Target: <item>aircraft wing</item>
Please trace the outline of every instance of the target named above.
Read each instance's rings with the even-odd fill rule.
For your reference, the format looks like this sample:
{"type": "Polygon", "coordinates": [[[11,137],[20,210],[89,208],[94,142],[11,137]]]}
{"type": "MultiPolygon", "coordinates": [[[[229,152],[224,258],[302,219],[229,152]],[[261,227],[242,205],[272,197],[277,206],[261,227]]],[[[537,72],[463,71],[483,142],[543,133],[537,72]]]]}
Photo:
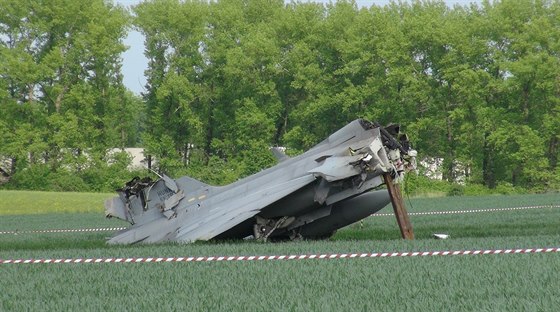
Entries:
{"type": "Polygon", "coordinates": [[[226,231],[259,213],[263,208],[292,193],[315,180],[314,176],[310,174],[299,178],[288,181],[284,183],[272,185],[271,187],[265,188],[232,201],[228,201],[214,206],[209,214],[205,215],[202,221],[186,225],[178,229],[176,237],[178,241],[190,242],[198,240],[208,240],[226,231]]]}

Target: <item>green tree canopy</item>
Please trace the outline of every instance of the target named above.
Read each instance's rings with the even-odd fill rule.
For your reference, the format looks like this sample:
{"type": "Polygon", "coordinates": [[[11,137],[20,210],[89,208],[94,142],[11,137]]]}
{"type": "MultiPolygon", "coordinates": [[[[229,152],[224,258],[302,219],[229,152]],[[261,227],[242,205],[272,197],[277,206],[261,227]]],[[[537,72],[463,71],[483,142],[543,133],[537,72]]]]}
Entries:
{"type": "Polygon", "coordinates": [[[449,181],[465,180],[495,188],[501,184],[541,189],[559,189],[560,185],[560,0],[505,0],[450,7],[443,1],[395,1],[385,6],[364,7],[351,0],[326,4],[277,0],[222,0],[209,2],[197,0],[146,0],[129,11],[102,0],[87,2],[65,0],[0,0],[0,155],[9,160],[11,173],[42,163],[53,171],[63,169],[78,173],[107,162],[109,148],[140,145],[155,159],[155,169],[172,175],[187,174],[216,183],[227,183],[275,163],[267,149],[273,146],[286,146],[289,154],[301,153],[353,119],[362,117],[385,124],[401,122],[422,157],[443,160],[443,177],[449,181]],[[125,49],[122,40],[131,25],[145,36],[145,54],[149,61],[146,90],[140,99],[125,90],[121,83],[120,55],[125,49]]]}

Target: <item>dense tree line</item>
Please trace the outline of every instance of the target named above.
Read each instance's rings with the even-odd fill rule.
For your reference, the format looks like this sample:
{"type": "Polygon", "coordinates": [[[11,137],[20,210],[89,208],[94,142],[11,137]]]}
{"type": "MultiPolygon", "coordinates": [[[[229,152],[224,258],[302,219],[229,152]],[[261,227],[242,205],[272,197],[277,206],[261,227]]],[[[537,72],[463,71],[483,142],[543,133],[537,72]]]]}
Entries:
{"type": "Polygon", "coordinates": [[[145,138],[146,146],[161,159],[169,160],[161,166],[185,166],[192,142],[200,153],[198,161],[220,169],[229,168],[237,173],[232,177],[251,173],[272,162],[264,153],[269,145],[281,145],[297,151],[305,150],[354,118],[363,117],[384,123],[399,122],[405,125],[421,155],[444,158],[444,177],[452,182],[460,169],[472,181],[494,187],[500,182],[546,188],[558,182],[559,171],[557,165],[560,129],[560,3],[556,1],[487,1],[478,6],[448,8],[443,2],[423,1],[359,8],[354,3],[340,2],[330,5],[276,1],[220,1],[215,3],[162,0],[143,3],[135,8],[135,24],[147,37],[146,51],[150,60],[148,91],[145,95],[150,126],[145,138]]]}
{"type": "Polygon", "coordinates": [[[333,4],[300,3],[277,0],[243,0],[199,1],[155,0],[142,2],[130,12],[101,0],[88,4],[67,0],[18,1],[0,0],[0,26],[0,132],[0,154],[10,159],[12,175],[46,164],[49,170],[80,172],[107,165],[107,148],[140,145],[157,160],[154,168],[172,175],[187,174],[215,183],[227,183],[275,163],[268,150],[270,146],[285,146],[293,155],[305,150],[358,116],[383,123],[400,122],[423,157],[442,158],[444,179],[454,182],[458,175],[466,176],[468,182],[494,187],[505,184],[541,190],[560,188],[560,6],[559,0],[517,0],[483,1],[481,5],[447,7],[443,1],[415,1],[365,8],[344,0],[333,4]],[[121,41],[130,25],[146,35],[145,53],[149,60],[146,90],[141,100],[134,97],[122,87],[119,54],[125,49],[121,41]]]}
{"type": "MultiPolygon", "coordinates": [[[[13,178],[10,183],[27,187],[34,184],[36,188],[78,190],[103,188],[107,180],[101,173],[110,171],[107,152],[109,148],[129,146],[136,143],[138,134],[137,114],[130,111],[142,109],[142,103],[123,87],[120,54],[126,49],[122,42],[130,23],[130,14],[121,7],[114,6],[102,0],[83,1],[65,0],[0,0],[0,149],[2,174],[13,178]]],[[[121,163],[126,160],[113,159],[113,163],[121,163]]]]}

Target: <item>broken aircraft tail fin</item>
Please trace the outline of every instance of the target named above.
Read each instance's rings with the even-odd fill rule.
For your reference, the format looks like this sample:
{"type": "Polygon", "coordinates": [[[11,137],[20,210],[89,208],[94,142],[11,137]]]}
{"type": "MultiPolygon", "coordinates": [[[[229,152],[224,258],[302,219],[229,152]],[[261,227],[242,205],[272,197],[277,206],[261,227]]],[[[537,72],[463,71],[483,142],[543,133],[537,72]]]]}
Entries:
{"type": "Polygon", "coordinates": [[[209,185],[190,177],[183,177],[177,180],[172,179],[167,176],[163,175],[158,180],[154,181],[148,178],[141,179],[137,177],[126,184],[124,188],[117,190],[120,196],[107,200],[105,204],[107,217],[116,217],[134,224],[143,224],[155,220],[163,216],[170,218],[174,216],[176,212],[174,209],[187,194],[194,194],[203,192],[207,192],[213,187],[209,185]]]}

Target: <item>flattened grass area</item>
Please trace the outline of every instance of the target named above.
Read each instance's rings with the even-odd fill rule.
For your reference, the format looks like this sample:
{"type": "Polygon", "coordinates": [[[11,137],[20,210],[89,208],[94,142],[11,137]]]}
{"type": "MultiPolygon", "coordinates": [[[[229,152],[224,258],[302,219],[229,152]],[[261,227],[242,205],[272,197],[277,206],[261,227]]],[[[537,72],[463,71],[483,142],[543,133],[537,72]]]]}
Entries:
{"type": "MultiPolygon", "coordinates": [[[[451,310],[496,311],[555,311],[560,303],[557,293],[560,288],[560,253],[540,254],[315,260],[190,263],[66,264],[0,265],[3,284],[0,300],[0,311],[43,310],[239,310],[271,310],[308,311],[371,310],[394,311],[408,310],[431,311],[451,310]]],[[[262,255],[490,249],[544,247],[560,247],[560,208],[541,209],[452,215],[411,216],[417,240],[401,241],[394,217],[372,217],[341,230],[331,240],[277,243],[273,244],[246,241],[226,242],[204,242],[187,245],[175,244],[120,246],[105,246],[107,232],[0,235],[0,259],[31,258],[228,256],[233,255],[262,255]],[[448,240],[436,240],[431,237],[433,233],[451,234],[448,240]]],[[[560,204],[560,194],[541,195],[470,197],[415,199],[406,202],[410,212],[496,208],[560,204]]],[[[102,208],[99,212],[4,215],[0,217],[0,231],[66,228],[124,227],[123,222],[103,219],[102,208]]],[[[392,212],[389,206],[381,212],[392,212]]]]}

